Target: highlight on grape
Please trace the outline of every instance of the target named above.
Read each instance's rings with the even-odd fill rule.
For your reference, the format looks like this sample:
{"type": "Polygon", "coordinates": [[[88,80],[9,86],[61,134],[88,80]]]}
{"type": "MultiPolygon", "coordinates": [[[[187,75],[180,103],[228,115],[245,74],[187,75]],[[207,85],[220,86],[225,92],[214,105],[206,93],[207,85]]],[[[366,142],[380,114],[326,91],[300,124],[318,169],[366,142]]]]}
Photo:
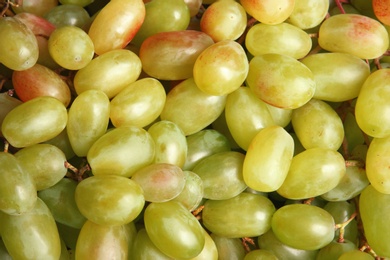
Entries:
{"type": "Polygon", "coordinates": [[[0,0],[0,259],[31,260],[106,260],[185,259],[192,260],[263,260],[390,259],[390,162],[390,0],[0,0]]]}

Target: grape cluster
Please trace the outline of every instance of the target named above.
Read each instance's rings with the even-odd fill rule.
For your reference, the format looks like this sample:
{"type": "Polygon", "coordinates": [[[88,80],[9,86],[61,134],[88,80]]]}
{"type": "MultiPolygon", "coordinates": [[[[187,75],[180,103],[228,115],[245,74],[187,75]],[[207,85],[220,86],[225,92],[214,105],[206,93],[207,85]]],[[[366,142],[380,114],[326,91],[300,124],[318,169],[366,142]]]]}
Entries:
{"type": "Polygon", "coordinates": [[[390,259],[390,227],[387,220],[390,210],[390,61],[389,57],[390,0],[380,0],[105,0],[0,0],[0,137],[4,144],[0,153],[0,259],[94,259],[216,259],[314,259],[390,259]]]}

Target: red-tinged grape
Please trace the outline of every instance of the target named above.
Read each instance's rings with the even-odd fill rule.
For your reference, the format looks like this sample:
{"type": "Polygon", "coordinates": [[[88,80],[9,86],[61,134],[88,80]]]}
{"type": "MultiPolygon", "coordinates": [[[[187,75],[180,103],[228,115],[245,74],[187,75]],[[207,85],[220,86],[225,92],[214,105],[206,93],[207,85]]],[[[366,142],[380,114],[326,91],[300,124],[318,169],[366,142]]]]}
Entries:
{"type": "Polygon", "coordinates": [[[100,90],[88,90],[83,92],[75,98],[68,112],[68,121],[66,129],[69,141],[75,154],[80,157],[85,157],[88,153],[89,150],[94,143],[99,138],[106,133],[109,124],[110,102],[108,98],[104,92],[100,90]]]}
{"type": "Polygon", "coordinates": [[[320,26],[318,42],[321,47],[326,50],[332,52],[339,52],[351,54],[363,59],[372,59],[380,57],[389,47],[389,36],[384,26],[378,21],[366,16],[354,14],[341,14],[332,16],[324,21],[320,26]]]}
{"type": "MultiPolygon", "coordinates": [[[[0,93],[0,127],[6,115],[12,110],[19,105],[23,103],[23,102],[16,98],[8,95],[8,93],[0,93]]],[[[0,136],[3,136],[1,129],[0,130],[0,136]]]]}
{"type": "Polygon", "coordinates": [[[153,139],[147,131],[142,128],[132,126],[127,127],[120,127],[112,129],[99,138],[90,148],[87,155],[87,159],[92,169],[92,173],[95,175],[117,175],[129,177],[138,170],[153,163],[155,150],[155,145],[153,139]]]}
{"type": "Polygon", "coordinates": [[[203,14],[200,22],[200,26],[201,30],[211,36],[214,41],[216,42],[224,40],[237,40],[244,32],[246,28],[247,20],[247,15],[245,10],[242,5],[238,2],[233,0],[229,0],[225,1],[217,1],[208,7],[203,14]]]}
{"type": "Polygon", "coordinates": [[[81,181],[77,186],[75,192],[75,199],[77,206],[82,214],[89,220],[97,224],[104,225],[123,225],[132,222],[141,212],[144,206],[145,201],[141,187],[134,181],[126,177],[114,175],[102,175],[98,176],[92,176],[81,181]]]}
{"type": "Polygon", "coordinates": [[[55,25],[54,25],[46,19],[42,17],[35,14],[26,12],[21,12],[23,13],[18,13],[13,17],[16,18],[22,22],[28,27],[29,27],[36,36],[40,35],[45,37],[49,37],[54,30],[56,29],[55,25]]]}
{"type": "Polygon", "coordinates": [[[16,5],[11,5],[14,12],[18,14],[19,13],[30,13],[34,14],[38,16],[43,16],[52,9],[58,6],[58,0],[23,0],[22,4],[16,5]]]}
{"type": "Polygon", "coordinates": [[[316,206],[304,204],[292,204],[290,205],[286,205],[276,210],[272,217],[272,229],[278,239],[282,242],[294,248],[305,250],[317,250],[329,244],[334,238],[334,229],[335,223],[333,217],[328,212],[321,208],[316,206]]]}
{"type": "Polygon", "coordinates": [[[35,64],[34,66],[28,69],[20,71],[14,71],[12,77],[12,82],[16,93],[19,99],[25,102],[34,98],[44,96],[49,96],[53,97],[57,99],[64,104],[65,108],[69,105],[71,100],[71,93],[69,87],[66,82],[62,79],[60,75],[45,66],[39,64],[35,64]]]}
{"type": "Polygon", "coordinates": [[[77,93],[78,94],[90,89],[96,89],[101,90],[111,99],[123,89],[131,83],[136,81],[141,73],[141,68],[142,66],[141,61],[137,55],[131,51],[124,49],[119,50],[115,50],[107,52],[95,58],[83,68],[77,71],[74,80],[74,86],[77,93]]]}
{"type": "Polygon", "coordinates": [[[0,32],[1,36],[0,41],[0,63],[13,70],[24,70],[30,68],[35,65],[38,59],[39,53],[37,40],[32,30],[25,25],[24,23],[17,19],[12,17],[0,17],[0,32]]]}
{"type": "Polygon", "coordinates": [[[329,8],[329,0],[300,0],[295,2],[293,11],[286,21],[302,29],[306,29],[313,28],[319,25],[325,18],[328,12],[329,8]]]}
{"type": "Polygon", "coordinates": [[[196,60],[203,50],[210,46],[215,42],[205,33],[193,30],[185,30],[183,31],[165,32],[157,33],[149,37],[141,44],[139,56],[142,62],[142,69],[149,75],[156,78],[164,80],[178,80],[190,78],[193,74],[193,68],[196,60]]]}
{"type": "Polygon", "coordinates": [[[28,101],[18,106],[8,113],[4,119],[2,125],[2,132],[4,136],[11,145],[18,148],[24,147],[50,140],[62,132],[66,127],[68,116],[66,108],[58,99],[46,96],[41,96],[28,101]]]}
{"type": "Polygon", "coordinates": [[[144,215],[145,228],[150,239],[156,247],[164,253],[172,258],[187,259],[195,257],[201,253],[205,244],[205,239],[204,230],[194,215],[178,202],[174,201],[170,201],[166,202],[149,204],[145,210],[144,215]]]}
{"type": "Polygon", "coordinates": [[[196,84],[199,89],[207,94],[220,96],[229,94],[242,86],[248,73],[249,66],[246,54],[242,46],[233,40],[223,40],[212,45],[205,49],[196,59],[193,69],[193,77],[196,84]]]}
{"type": "Polygon", "coordinates": [[[115,49],[120,49],[125,47],[134,37],[140,28],[145,18],[145,5],[142,0],[112,0],[102,8],[93,21],[88,32],[88,33],[94,44],[95,48],[95,53],[99,55],[115,49]]]}
{"type": "Polygon", "coordinates": [[[201,0],[184,0],[188,7],[190,12],[190,16],[191,18],[196,16],[198,14],[203,1],[201,0]]]}
{"type": "Polygon", "coordinates": [[[279,1],[271,0],[241,0],[240,2],[245,9],[247,13],[253,17],[260,22],[266,24],[277,24],[281,23],[287,19],[292,13],[294,9],[295,0],[277,0],[279,1]]]}
{"type": "Polygon", "coordinates": [[[390,25],[390,1],[388,0],[372,0],[372,5],[374,13],[377,19],[383,23],[387,25],[390,25]]]}
{"type": "Polygon", "coordinates": [[[89,21],[90,17],[88,13],[85,9],[80,6],[76,5],[62,4],[64,5],[59,5],[53,8],[48,12],[46,13],[44,17],[58,28],[64,26],[74,26],[82,28],[85,24],[89,21]]]}

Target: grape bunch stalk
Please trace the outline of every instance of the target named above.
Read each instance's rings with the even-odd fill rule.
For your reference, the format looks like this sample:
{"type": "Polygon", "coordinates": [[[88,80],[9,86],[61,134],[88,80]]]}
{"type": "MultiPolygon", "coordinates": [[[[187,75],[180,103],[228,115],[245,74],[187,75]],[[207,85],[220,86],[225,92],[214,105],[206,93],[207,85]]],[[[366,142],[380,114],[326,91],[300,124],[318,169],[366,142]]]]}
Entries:
{"type": "Polygon", "coordinates": [[[358,259],[390,259],[390,227],[387,222],[390,211],[390,104],[390,0],[0,0],[0,176],[0,259],[42,259],[55,260],[118,259],[129,260],[162,259],[220,260],[285,259],[291,260],[358,259]]]}

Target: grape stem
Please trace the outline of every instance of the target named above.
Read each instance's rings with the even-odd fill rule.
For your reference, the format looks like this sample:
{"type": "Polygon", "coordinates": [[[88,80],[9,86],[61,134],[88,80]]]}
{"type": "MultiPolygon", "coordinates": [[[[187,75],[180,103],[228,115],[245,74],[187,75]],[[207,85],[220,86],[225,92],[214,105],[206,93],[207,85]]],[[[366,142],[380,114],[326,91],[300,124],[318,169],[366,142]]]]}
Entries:
{"type": "Polygon", "coordinates": [[[4,152],[7,153],[8,153],[9,149],[9,142],[6,140],[4,140],[4,152]]]}
{"type": "Polygon", "coordinates": [[[67,173],[67,177],[71,177],[70,178],[75,180],[79,182],[83,180],[83,175],[84,175],[86,171],[91,170],[89,165],[87,164],[81,168],[79,169],[78,169],[74,166],[68,162],[66,161],[65,160],[64,165],[65,167],[73,172],[74,173],[67,173]]]}
{"type": "Polygon", "coordinates": [[[340,229],[339,232],[339,237],[337,241],[339,243],[344,243],[345,239],[344,237],[345,231],[345,227],[357,216],[357,212],[354,212],[348,220],[342,223],[338,224],[335,225],[335,230],[340,229]]]}
{"type": "Polygon", "coordinates": [[[196,219],[200,220],[201,219],[201,215],[200,214],[204,208],[204,205],[199,206],[196,210],[195,208],[194,212],[193,210],[192,213],[196,218],[196,219]]]}
{"type": "Polygon", "coordinates": [[[255,247],[255,243],[253,239],[248,237],[243,237],[242,239],[242,243],[246,252],[250,252],[251,250],[249,245],[247,244],[250,244],[255,247]]]}
{"type": "Polygon", "coordinates": [[[346,13],[342,5],[343,5],[343,3],[349,4],[348,3],[350,2],[347,0],[335,0],[335,2],[341,13],[344,14],[346,13]]]}
{"type": "Polygon", "coordinates": [[[348,167],[356,167],[363,168],[365,167],[365,163],[361,160],[345,160],[345,166],[348,167]]]}

